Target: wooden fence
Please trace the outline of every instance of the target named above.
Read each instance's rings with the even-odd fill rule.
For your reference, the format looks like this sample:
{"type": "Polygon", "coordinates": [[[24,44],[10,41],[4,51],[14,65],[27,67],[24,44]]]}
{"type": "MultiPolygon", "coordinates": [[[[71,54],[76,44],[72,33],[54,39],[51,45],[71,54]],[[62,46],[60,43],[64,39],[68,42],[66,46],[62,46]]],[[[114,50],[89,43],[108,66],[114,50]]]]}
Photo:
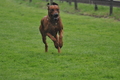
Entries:
{"type": "Polygon", "coordinates": [[[116,0],[58,0],[60,1],[73,2],[77,1],[77,3],[84,3],[91,4],[95,4],[95,3],[99,5],[104,5],[109,6],[111,1],[112,1],[113,6],[116,7],[120,7],[120,1],[116,0]]]}
{"type": "Polygon", "coordinates": [[[60,0],[58,1],[65,2],[63,1],[69,2],[70,6],[72,1],[73,2],[75,3],[75,9],[79,9],[77,7],[77,3],[83,3],[90,4],[94,4],[95,5],[94,9],[97,10],[98,10],[98,6],[96,5],[98,5],[110,6],[110,13],[109,14],[111,15],[113,11],[113,7],[120,7],[120,1],[114,0],[60,0]]]}

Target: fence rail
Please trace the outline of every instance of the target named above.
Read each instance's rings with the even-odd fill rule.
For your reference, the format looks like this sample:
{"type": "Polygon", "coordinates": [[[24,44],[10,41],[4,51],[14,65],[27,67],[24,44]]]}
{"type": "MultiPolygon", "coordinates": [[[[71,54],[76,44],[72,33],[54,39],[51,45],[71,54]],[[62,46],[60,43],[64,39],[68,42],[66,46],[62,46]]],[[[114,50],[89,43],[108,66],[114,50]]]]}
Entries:
{"type": "MultiPolygon", "coordinates": [[[[106,1],[108,0],[104,1],[106,0],[102,1],[98,0],[100,1],[94,1],[91,3],[95,4],[95,3],[99,5],[111,6],[110,5],[110,1],[106,1]]],[[[112,4],[114,7],[120,7],[120,1],[113,1],[112,4]]]]}
{"type": "MultiPolygon", "coordinates": [[[[110,5],[110,1],[112,0],[76,0],[78,3],[82,3],[91,4],[103,5],[108,6],[110,5]]],[[[113,1],[112,3],[114,7],[120,7],[120,1],[114,0],[113,1]]],[[[74,0],[59,0],[61,1],[72,2],[76,1],[74,0]]]]}

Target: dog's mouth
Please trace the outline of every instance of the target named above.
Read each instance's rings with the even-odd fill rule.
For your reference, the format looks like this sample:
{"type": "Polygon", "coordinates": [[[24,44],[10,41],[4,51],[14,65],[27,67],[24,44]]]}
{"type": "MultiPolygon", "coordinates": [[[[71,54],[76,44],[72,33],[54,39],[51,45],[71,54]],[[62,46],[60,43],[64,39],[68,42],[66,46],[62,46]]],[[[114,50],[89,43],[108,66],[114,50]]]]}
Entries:
{"type": "Polygon", "coordinates": [[[53,15],[53,18],[55,21],[59,19],[59,14],[57,13],[53,15]]]}

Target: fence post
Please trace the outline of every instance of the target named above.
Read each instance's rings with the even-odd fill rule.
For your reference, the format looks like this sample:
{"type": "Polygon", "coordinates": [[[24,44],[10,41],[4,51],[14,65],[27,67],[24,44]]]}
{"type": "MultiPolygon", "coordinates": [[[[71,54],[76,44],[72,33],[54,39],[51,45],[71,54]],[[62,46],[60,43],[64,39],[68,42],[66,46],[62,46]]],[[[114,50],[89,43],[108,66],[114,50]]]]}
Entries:
{"type": "Polygon", "coordinates": [[[32,0],[29,0],[29,2],[32,2],[32,0]]]}
{"type": "Polygon", "coordinates": [[[94,8],[96,12],[98,9],[98,7],[96,3],[95,4],[95,8],[94,8]]]}
{"type": "Polygon", "coordinates": [[[69,2],[69,5],[71,5],[71,0],[67,1],[69,2]]]}
{"type": "Polygon", "coordinates": [[[75,10],[78,10],[77,5],[77,0],[74,0],[75,8],[75,10]]]}
{"type": "Polygon", "coordinates": [[[52,5],[53,0],[50,0],[50,5],[52,5]]]}
{"type": "Polygon", "coordinates": [[[113,9],[113,0],[110,0],[110,14],[108,15],[112,15],[113,9]]]}

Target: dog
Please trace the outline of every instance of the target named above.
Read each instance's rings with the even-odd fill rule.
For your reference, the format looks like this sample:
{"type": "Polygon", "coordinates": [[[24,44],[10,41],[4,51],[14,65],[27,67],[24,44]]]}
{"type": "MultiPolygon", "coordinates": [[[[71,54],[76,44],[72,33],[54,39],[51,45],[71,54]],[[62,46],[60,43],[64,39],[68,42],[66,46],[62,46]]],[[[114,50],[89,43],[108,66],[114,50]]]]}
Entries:
{"type": "Polygon", "coordinates": [[[63,26],[60,16],[60,12],[59,7],[57,3],[53,2],[53,4],[52,2],[50,6],[49,2],[47,5],[48,9],[48,15],[43,18],[42,17],[40,28],[39,26],[39,30],[41,34],[43,43],[45,44],[45,52],[48,52],[48,45],[46,41],[46,36],[48,36],[54,43],[55,48],[59,51],[57,52],[60,53],[61,52],[60,48],[61,49],[63,45],[63,26]]]}

